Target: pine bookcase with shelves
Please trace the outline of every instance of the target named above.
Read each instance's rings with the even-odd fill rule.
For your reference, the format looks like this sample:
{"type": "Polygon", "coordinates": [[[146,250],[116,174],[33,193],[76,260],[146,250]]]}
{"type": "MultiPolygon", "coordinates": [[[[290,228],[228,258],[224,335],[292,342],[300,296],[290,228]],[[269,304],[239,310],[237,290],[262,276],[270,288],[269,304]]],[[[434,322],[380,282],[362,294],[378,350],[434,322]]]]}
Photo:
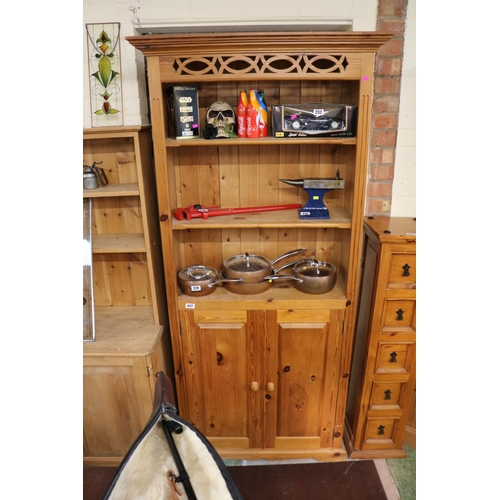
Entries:
{"type": "Polygon", "coordinates": [[[179,414],[199,428],[216,447],[221,456],[229,458],[282,458],[311,457],[323,460],[344,460],[343,438],[345,409],[352,345],[352,326],[356,301],[366,182],[366,172],[375,51],[392,37],[383,33],[288,33],[206,33],[126,37],[146,58],[158,196],[158,205],[179,414]],[[357,105],[358,109],[356,138],[337,138],[181,139],[170,139],[166,105],[167,87],[182,84],[196,85],[198,90],[200,125],[204,127],[206,111],[215,100],[227,101],[235,110],[240,90],[263,89],[269,110],[276,104],[322,102],[357,105]],[[246,252],[272,259],[298,248],[307,248],[303,255],[331,263],[338,269],[338,279],[333,291],[319,295],[302,293],[289,284],[278,284],[257,295],[234,294],[222,286],[206,297],[194,297],[182,294],[177,285],[177,274],[188,266],[203,265],[221,271],[224,260],[246,252]],[[338,170],[346,188],[329,191],[323,199],[330,212],[329,220],[301,220],[296,210],[249,214],[180,221],[173,217],[175,208],[196,204],[228,208],[300,203],[307,202],[307,192],[284,183],[280,179],[333,178],[338,170]]]}
{"type": "Polygon", "coordinates": [[[171,366],[171,353],[165,297],[165,286],[161,250],[160,233],[156,217],[157,205],[150,126],[130,126],[83,129],[83,165],[91,165],[95,162],[104,169],[109,183],[92,190],[83,190],[83,199],[92,199],[92,248],[93,286],[95,310],[95,340],[83,344],[84,450],[84,465],[118,465],[146,423],[152,410],[156,372],[161,370],[173,377],[171,366]]]}

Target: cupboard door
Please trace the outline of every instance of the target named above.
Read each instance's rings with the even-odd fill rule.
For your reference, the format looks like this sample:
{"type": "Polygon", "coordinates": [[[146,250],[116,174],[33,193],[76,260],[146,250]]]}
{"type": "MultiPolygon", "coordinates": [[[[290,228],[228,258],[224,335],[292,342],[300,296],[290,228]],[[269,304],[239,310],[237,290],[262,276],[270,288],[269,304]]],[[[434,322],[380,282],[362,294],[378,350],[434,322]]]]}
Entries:
{"type": "Polygon", "coordinates": [[[283,449],[314,449],[332,446],[334,423],[334,411],[337,397],[336,386],[338,380],[339,360],[336,354],[339,350],[344,310],[325,311],[314,311],[313,317],[309,311],[284,311],[278,312],[275,343],[271,344],[272,356],[268,363],[266,374],[266,389],[269,382],[274,384],[274,393],[266,393],[266,404],[271,408],[266,411],[266,446],[283,449]],[[270,402],[274,399],[275,408],[270,402]]]}
{"type": "Polygon", "coordinates": [[[220,311],[202,312],[186,311],[182,313],[182,335],[185,384],[187,393],[189,420],[218,448],[235,448],[318,449],[332,446],[339,365],[338,352],[340,345],[344,310],[316,310],[312,319],[309,311],[220,311]]]}
{"type": "Polygon", "coordinates": [[[123,457],[136,438],[142,431],[150,416],[153,405],[153,395],[150,388],[147,361],[145,357],[107,357],[103,356],[89,359],[84,358],[83,382],[84,457],[90,457],[94,459],[98,457],[123,457]]]}
{"type": "Polygon", "coordinates": [[[247,323],[247,311],[215,311],[200,313],[186,311],[182,314],[182,331],[183,357],[189,421],[199,429],[216,447],[245,448],[261,446],[260,435],[261,431],[258,399],[257,394],[261,385],[260,364],[258,360],[260,353],[257,337],[247,323]]]}

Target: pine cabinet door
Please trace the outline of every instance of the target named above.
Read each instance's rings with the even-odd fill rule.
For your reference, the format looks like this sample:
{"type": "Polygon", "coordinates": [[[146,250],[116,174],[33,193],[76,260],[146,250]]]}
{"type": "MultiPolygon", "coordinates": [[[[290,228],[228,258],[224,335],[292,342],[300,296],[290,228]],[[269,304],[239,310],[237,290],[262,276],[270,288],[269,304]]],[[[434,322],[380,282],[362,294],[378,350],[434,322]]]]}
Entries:
{"type": "Polygon", "coordinates": [[[332,446],[334,428],[334,410],[337,396],[336,389],[339,378],[339,361],[337,354],[340,347],[344,310],[319,310],[312,314],[308,311],[277,311],[276,337],[270,344],[270,348],[267,352],[266,372],[274,387],[272,394],[267,392],[265,396],[268,407],[266,423],[266,446],[281,449],[312,449],[327,448],[332,446]]]}
{"type": "Polygon", "coordinates": [[[259,358],[260,354],[255,331],[248,327],[247,311],[237,311],[185,312],[181,313],[182,335],[182,358],[188,415],[187,419],[195,426],[218,448],[226,447],[244,449],[260,446],[261,423],[256,401],[256,388],[260,383],[261,364],[259,358]]]}
{"type": "Polygon", "coordinates": [[[242,311],[235,311],[187,312],[182,313],[182,338],[185,387],[187,394],[189,419],[215,446],[232,448],[317,449],[332,446],[339,363],[338,351],[340,346],[344,310],[315,311],[312,318],[309,311],[242,311]]]}
{"type": "Polygon", "coordinates": [[[153,401],[148,375],[147,360],[143,357],[104,357],[84,358],[83,383],[84,459],[92,460],[97,465],[95,460],[100,458],[104,462],[109,459],[109,465],[119,463],[142,430],[151,414],[153,401]]]}

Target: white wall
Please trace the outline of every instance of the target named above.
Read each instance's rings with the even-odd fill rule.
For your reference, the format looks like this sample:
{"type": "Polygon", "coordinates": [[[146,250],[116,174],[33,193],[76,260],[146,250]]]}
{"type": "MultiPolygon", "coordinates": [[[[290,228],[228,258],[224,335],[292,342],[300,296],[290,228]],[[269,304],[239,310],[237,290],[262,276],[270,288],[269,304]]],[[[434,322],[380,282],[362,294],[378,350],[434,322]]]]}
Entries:
{"type": "Polygon", "coordinates": [[[397,143],[395,158],[395,165],[392,196],[391,215],[395,217],[416,217],[416,211],[416,0],[409,0],[408,2],[403,64],[402,69],[402,80],[397,143]]]}
{"type": "MultiPolygon", "coordinates": [[[[209,26],[213,29],[220,25],[228,25],[238,29],[243,25],[272,25],[273,29],[281,24],[315,26],[329,24],[333,25],[348,21],[353,31],[374,31],[376,24],[377,0],[329,0],[276,0],[272,2],[265,0],[219,0],[216,10],[213,3],[194,0],[83,0],[83,23],[121,23],[121,75],[122,79],[124,126],[150,123],[147,114],[147,99],[142,55],[131,46],[124,38],[141,32],[158,32],[158,26],[168,26],[171,31],[183,30],[187,26],[192,26],[194,30],[209,26]]],[[[416,168],[415,153],[415,22],[416,0],[409,0],[407,30],[404,51],[402,92],[391,216],[415,216],[415,172],[416,168]]],[[[86,32],[83,25],[83,128],[91,127],[89,84],[86,32]]]]}
{"type": "Polygon", "coordinates": [[[223,24],[234,26],[241,24],[268,24],[272,26],[291,23],[312,24],[348,20],[353,22],[353,29],[357,31],[370,30],[374,29],[377,10],[377,0],[327,0],[218,0],[216,4],[197,0],[185,0],[180,2],[176,0],[132,0],[136,8],[137,19],[141,25],[167,24],[174,27],[183,25],[192,26],[215,24],[223,24]]]}

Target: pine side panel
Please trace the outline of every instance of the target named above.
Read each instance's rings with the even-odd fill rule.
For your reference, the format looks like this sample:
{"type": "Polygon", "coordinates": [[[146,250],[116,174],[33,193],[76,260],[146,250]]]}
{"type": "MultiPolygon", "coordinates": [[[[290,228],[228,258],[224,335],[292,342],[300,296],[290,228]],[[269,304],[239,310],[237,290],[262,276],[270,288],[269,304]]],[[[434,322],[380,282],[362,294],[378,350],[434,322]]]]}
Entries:
{"type": "Polygon", "coordinates": [[[167,326],[168,318],[166,313],[165,296],[165,280],[163,272],[163,262],[161,256],[161,241],[158,217],[157,191],[153,163],[153,154],[150,127],[146,127],[136,134],[135,141],[135,150],[141,152],[137,157],[137,173],[139,188],[141,195],[141,205],[142,219],[147,222],[143,225],[144,239],[146,246],[146,252],[149,257],[146,262],[148,276],[155,277],[149,284],[154,316],[157,324],[167,326]]]}
{"type": "Polygon", "coordinates": [[[352,223],[349,261],[348,266],[349,272],[347,276],[347,301],[349,305],[346,310],[340,370],[343,375],[339,378],[338,391],[338,402],[335,420],[334,446],[341,446],[344,432],[344,424],[351,359],[352,355],[355,318],[357,303],[356,291],[359,284],[359,271],[361,254],[363,227],[364,204],[366,188],[366,166],[368,161],[369,149],[370,116],[373,88],[374,54],[365,53],[362,57],[361,73],[360,92],[358,115],[357,144],[355,165],[356,169],[353,190],[353,200],[352,223]]]}
{"type": "Polygon", "coordinates": [[[152,123],[152,131],[155,171],[157,188],[158,212],[160,223],[162,255],[164,266],[166,293],[170,332],[172,339],[172,359],[175,369],[177,396],[180,403],[179,411],[185,410],[184,401],[186,401],[182,370],[177,367],[182,366],[180,345],[177,340],[180,336],[180,327],[178,322],[171,319],[179,317],[175,298],[177,294],[177,280],[175,267],[164,264],[170,262],[173,256],[178,256],[173,239],[171,227],[171,212],[172,206],[171,199],[175,200],[175,191],[177,187],[173,178],[169,178],[167,167],[170,167],[170,172],[174,170],[176,158],[175,153],[167,155],[165,140],[167,136],[166,123],[166,117],[164,113],[164,99],[160,77],[159,57],[152,57],[147,59],[148,71],[148,84],[152,123]]]}

